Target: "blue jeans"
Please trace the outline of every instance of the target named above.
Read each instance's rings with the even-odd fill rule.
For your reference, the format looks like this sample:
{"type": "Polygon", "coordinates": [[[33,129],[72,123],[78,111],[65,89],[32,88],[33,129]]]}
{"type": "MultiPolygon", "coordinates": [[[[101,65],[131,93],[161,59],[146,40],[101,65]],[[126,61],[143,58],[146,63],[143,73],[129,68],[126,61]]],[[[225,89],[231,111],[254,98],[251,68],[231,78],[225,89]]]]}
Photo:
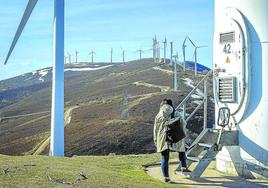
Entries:
{"type": "Polygon", "coordinates": [[[162,173],[164,177],[169,177],[169,163],[168,165],[169,161],[169,149],[162,151],[161,154],[162,157],[161,164],[162,173]]]}
{"type": "Polygon", "coordinates": [[[182,167],[187,168],[186,163],[186,157],[185,152],[179,152],[178,156],[179,154],[179,159],[181,166],[182,167]]]}

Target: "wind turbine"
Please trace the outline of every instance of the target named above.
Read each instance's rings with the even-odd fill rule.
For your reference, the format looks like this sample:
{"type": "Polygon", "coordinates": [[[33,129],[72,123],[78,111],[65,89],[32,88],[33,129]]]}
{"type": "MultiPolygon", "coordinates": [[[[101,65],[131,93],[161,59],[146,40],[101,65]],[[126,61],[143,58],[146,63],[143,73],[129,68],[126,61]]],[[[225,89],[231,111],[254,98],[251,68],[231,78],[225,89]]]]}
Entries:
{"type": "Polygon", "coordinates": [[[157,50],[156,48],[157,52],[157,57],[159,63],[160,61],[160,52],[161,46],[160,48],[160,44],[157,40],[157,50]]]}
{"type": "Polygon", "coordinates": [[[121,48],[122,50],[122,61],[124,65],[125,63],[125,50],[121,48]]]}
{"type": "Polygon", "coordinates": [[[183,61],[184,63],[183,68],[184,73],[186,69],[186,54],[185,53],[186,43],[188,36],[186,36],[182,45],[183,55],[183,61]]]}
{"type": "Polygon", "coordinates": [[[75,53],[76,59],[76,65],[78,62],[78,53],[79,53],[76,49],[75,53]]]}
{"type": "Polygon", "coordinates": [[[194,47],[194,51],[195,63],[195,76],[197,76],[197,50],[198,48],[202,48],[207,47],[206,45],[198,46],[195,45],[192,40],[188,37],[188,38],[190,42],[194,47]]]}
{"type": "Polygon", "coordinates": [[[110,54],[111,52],[110,58],[110,62],[113,63],[113,48],[111,48],[110,54]]]}
{"type": "Polygon", "coordinates": [[[174,91],[178,91],[177,76],[177,63],[178,53],[177,51],[176,55],[172,56],[174,57],[173,72],[173,83],[174,91]]]}
{"type": "MultiPolygon", "coordinates": [[[[51,122],[51,132],[50,155],[53,156],[64,156],[64,0],[54,0],[53,38],[53,68],[52,89],[51,122]]],[[[15,34],[4,64],[6,64],[25,26],[38,0],[29,0],[20,23],[15,34]]]]}
{"type": "Polygon", "coordinates": [[[166,53],[167,41],[166,36],[164,42],[163,40],[164,48],[164,64],[166,64],[166,53]]]}
{"type": "Polygon", "coordinates": [[[157,42],[156,35],[153,39],[153,57],[154,63],[156,63],[157,51],[157,42]]]}
{"type": "Polygon", "coordinates": [[[197,61],[198,63],[197,54],[197,49],[201,48],[208,47],[207,45],[202,45],[200,46],[195,46],[194,54],[195,60],[195,77],[197,74],[197,61]]]}
{"type": "Polygon", "coordinates": [[[144,52],[141,48],[135,52],[139,53],[139,56],[141,62],[142,57],[142,53],[144,53],[144,52]]]}
{"type": "Polygon", "coordinates": [[[94,61],[94,54],[96,54],[93,50],[88,54],[91,55],[91,62],[93,65],[94,61]]]}
{"type": "Polygon", "coordinates": [[[170,45],[170,64],[173,65],[173,43],[171,40],[170,45]]]}

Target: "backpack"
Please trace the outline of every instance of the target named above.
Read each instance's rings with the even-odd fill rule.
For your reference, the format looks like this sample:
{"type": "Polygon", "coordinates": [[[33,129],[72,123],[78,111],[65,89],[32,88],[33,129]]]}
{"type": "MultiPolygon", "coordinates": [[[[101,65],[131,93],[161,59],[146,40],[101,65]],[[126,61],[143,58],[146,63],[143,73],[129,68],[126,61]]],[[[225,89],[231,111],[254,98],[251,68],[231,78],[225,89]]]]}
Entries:
{"type": "Polygon", "coordinates": [[[166,135],[166,141],[172,144],[172,143],[176,143],[180,141],[181,140],[186,137],[186,135],[184,131],[183,125],[181,117],[177,117],[179,118],[174,118],[167,122],[166,124],[167,128],[166,135]]]}

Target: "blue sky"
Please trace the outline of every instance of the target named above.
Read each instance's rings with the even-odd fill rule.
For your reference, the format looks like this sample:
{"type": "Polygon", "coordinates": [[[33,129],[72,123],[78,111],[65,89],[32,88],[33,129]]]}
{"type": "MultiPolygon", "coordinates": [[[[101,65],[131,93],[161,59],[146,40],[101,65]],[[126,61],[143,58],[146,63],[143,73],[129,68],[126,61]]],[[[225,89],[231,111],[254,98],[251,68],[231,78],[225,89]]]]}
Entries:
{"type": "MultiPolygon", "coordinates": [[[[75,50],[79,50],[78,61],[90,61],[89,51],[93,50],[97,53],[94,58],[97,62],[105,62],[109,61],[110,56],[109,52],[112,47],[114,50],[114,61],[121,61],[121,48],[126,49],[126,60],[138,59],[138,54],[134,52],[141,48],[145,50],[151,48],[152,44],[152,38],[155,34],[159,40],[163,42],[165,35],[168,41],[174,41],[175,49],[179,54],[179,60],[182,60],[182,55],[181,46],[186,35],[187,35],[198,45],[208,45],[208,48],[203,48],[198,51],[198,56],[199,62],[209,67],[212,67],[212,45],[214,25],[214,0],[137,0],[133,1],[121,0],[65,0],[65,52],[75,53],[75,50]]],[[[4,60],[28,0],[0,0],[0,63],[0,80],[8,78],[38,69],[51,66],[52,64],[52,40],[53,0],[39,0],[28,23],[25,28],[23,33],[14,50],[7,65],[3,65],[4,60]]],[[[187,51],[187,60],[193,60],[193,48],[188,44],[187,51]]],[[[143,57],[152,57],[152,52],[147,51],[143,57]]]]}

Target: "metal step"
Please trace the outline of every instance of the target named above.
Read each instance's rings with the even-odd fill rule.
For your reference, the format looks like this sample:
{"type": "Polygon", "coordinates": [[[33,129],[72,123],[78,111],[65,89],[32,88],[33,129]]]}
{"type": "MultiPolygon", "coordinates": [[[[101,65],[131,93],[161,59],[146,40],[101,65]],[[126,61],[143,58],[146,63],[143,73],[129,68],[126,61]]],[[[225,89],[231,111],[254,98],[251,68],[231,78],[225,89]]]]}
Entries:
{"type": "Polygon", "coordinates": [[[187,156],[187,160],[189,160],[193,162],[198,162],[202,159],[198,157],[187,156]]]}
{"type": "Polygon", "coordinates": [[[214,144],[210,143],[198,143],[199,146],[207,148],[211,148],[214,144]]]}
{"type": "Polygon", "coordinates": [[[191,178],[197,178],[201,176],[210,163],[216,156],[219,151],[213,151],[212,148],[210,148],[207,153],[203,156],[197,164],[195,168],[193,170],[190,175],[191,178]]]}

